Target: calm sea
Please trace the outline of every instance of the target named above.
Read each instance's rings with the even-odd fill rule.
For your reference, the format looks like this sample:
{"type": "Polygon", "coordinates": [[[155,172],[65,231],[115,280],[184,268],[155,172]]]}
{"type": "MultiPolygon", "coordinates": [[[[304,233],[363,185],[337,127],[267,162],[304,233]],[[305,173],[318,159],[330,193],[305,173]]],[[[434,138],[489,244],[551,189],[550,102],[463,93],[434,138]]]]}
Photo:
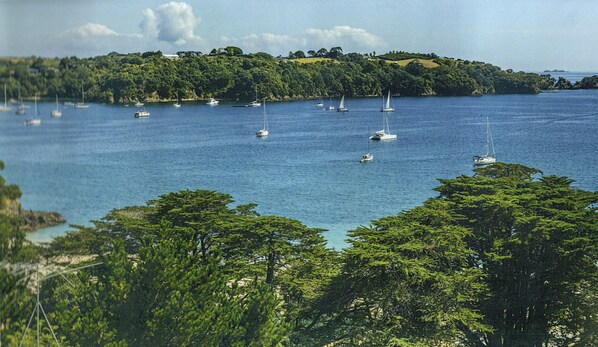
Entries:
{"type": "MultiPolygon", "coordinates": [[[[149,119],[134,119],[134,107],[93,104],[89,109],[64,108],[62,118],[50,118],[53,103],[41,103],[42,126],[23,126],[24,116],[0,112],[0,158],[7,165],[2,174],[8,182],[18,184],[23,191],[22,204],[27,209],[60,211],[69,223],[89,225],[90,220],[101,218],[112,209],[130,205],[140,205],[165,193],[183,189],[211,189],[231,194],[237,203],[257,202],[259,213],[297,218],[309,226],[328,229],[326,236],[331,246],[343,247],[347,230],[416,206],[436,194],[437,179],[472,174],[471,156],[484,153],[485,119],[489,117],[498,160],[535,167],[547,174],[566,175],[576,180],[575,185],[586,190],[598,191],[598,90],[548,92],[537,95],[503,95],[499,96],[394,98],[395,112],[389,115],[391,132],[398,134],[398,140],[384,143],[370,143],[374,161],[368,164],[359,163],[360,156],[368,150],[367,134],[382,129],[381,98],[347,99],[348,113],[327,112],[313,106],[313,101],[267,103],[270,132],[269,138],[256,138],[254,133],[262,127],[262,109],[240,108],[227,104],[211,107],[198,103],[184,103],[180,110],[167,105],[148,105],[149,119]]],[[[32,240],[43,241],[65,233],[67,225],[45,229],[30,235],[32,240]]]]}

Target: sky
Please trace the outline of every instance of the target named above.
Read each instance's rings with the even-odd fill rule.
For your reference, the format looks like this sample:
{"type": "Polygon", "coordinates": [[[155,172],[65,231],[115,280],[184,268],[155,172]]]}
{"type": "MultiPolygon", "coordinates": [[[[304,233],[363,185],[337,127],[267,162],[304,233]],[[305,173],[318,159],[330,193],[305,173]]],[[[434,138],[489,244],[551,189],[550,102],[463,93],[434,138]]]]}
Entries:
{"type": "Polygon", "coordinates": [[[174,1],[144,0],[0,0],[0,56],[85,57],[107,54],[111,52],[128,53],[160,50],[165,53],[190,50],[208,53],[214,48],[238,45],[246,54],[259,51],[286,56],[289,51],[318,49],[340,46],[344,52],[384,53],[392,50],[436,54],[440,56],[482,61],[518,71],[539,71],[557,69],[582,72],[598,72],[598,0],[370,0],[366,1],[340,0],[197,0],[174,1]]]}

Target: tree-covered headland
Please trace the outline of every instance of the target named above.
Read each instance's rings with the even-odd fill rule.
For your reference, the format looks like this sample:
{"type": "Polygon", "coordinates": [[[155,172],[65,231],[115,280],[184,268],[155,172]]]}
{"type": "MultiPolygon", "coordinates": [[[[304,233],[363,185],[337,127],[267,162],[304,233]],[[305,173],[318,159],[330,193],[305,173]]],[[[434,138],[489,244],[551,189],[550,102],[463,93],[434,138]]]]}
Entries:
{"type": "MultiPolygon", "coordinates": [[[[283,217],[259,215],[254,204],[236,205],[230,195],[205,190],[172,192],[142,205],[117,209],[88,227],[81,226],[39,249],[23,241],[23,234],[3,216],[0,225],[1,257],[0,278],[0,330],[3,345],[18,345],[34,304],[32,290],[27,281],[7,269],[8,264],[82,256],[99,265],[60,277],[43,282],[42,302],[54,332],[62,345],[77,346],[483,346],[598,346],[598,193],[575,188],[570,178],[548,175],[521,165],[499,163],[475,170],[474,175],[439,180],[438,195],[418,207],[349,231],[347,248],[340,251],[327,248],[320,229],[307,227],[299,221],[283,217]]],[[[53,342],[51,331],[43,325],[40,336],[46,345],[53,342]]],[[[24,338],[32,346],[35,334],[33,325],[24,338]]]]}
{"type": "MultiPolygon", "coordinates": [[[[139,100],[151,101],[194,100],[212,97],[229,100],[248,100],[253,98],[256,88],[259,97],[274,100],[314,98],[330,96],[380,96],[389,90],[395,95],[413,96],[436,95],[470,95],[520,93],[537,93],[542,90],[563,87],[563,82],[558,83],[550,76],[502,69],[489,63],[441,57],[435,55],[392,51],[382,55],[354,53],[344,53],[341,47],[326,49],[290,52],[287,57],[275,57],[263,52],[244,54],[240,48],[231,46],[212,50],[208,55],[197,52],[179,52],[169,59],[160,52],[121,54],[113,52],[107,55],[81,59],[76,57],[52,58],[31,57],[27,58],[0,58],[0,84],[6,84],[10,98],[38,96],[53,98],[57,95],[62,99],[80,99],[83,89],[87,101],[115,103],[126,103],[139,100]]],[[[572,87],[586,88],[590,83],[583,83],[572,87]]]]}

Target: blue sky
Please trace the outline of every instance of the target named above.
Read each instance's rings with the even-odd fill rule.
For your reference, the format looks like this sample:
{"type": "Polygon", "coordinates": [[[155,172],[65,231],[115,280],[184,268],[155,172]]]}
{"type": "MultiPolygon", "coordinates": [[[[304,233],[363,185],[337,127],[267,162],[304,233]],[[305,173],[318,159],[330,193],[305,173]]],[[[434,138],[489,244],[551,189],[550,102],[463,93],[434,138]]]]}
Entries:
{"type": "Polygon", "coordinates": [[[205,1],[67,0],[0,0],[0,56],[94,56],[116,51],[121,53],[160,50],[168,54],[185,49],[209,52],[212,48],[230,45],[239,46],[246,52],[264,51],[276,55],[285,55],[291,50],[306,50],[341,46],[345,52],[384,52],[395,50],[438,54],[444,56],[489,62],[502,67],[528,71],[563,69],[571,71],[598,71],[598,1],[590,0],[373,0],[360,2],[343,0],[223,0],[205,1]]]}

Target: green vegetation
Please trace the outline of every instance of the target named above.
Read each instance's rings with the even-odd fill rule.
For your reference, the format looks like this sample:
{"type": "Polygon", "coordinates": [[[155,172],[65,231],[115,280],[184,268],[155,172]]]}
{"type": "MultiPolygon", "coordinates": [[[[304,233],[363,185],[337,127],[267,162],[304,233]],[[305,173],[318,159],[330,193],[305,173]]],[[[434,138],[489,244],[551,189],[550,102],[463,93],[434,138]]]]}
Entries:
{"type": "Polygon", "coordinates": [[[152,52],[125,54],[111,53],[107,55],[82,59],[76,57],[54,58],[0,58],[0,83],[6,83],[9,97],[17,98],[19,93],[25,97],[36,95],[51,98],[58,94],[60,98],[80,99],[83,87],[87,101],[123,103],[145,100],[205,99],[211,97],[232,100],[252,100],[256,87],[259,96],[275,100],[287,99],[316,98],[322,96],[367,96],[380,95],[390,89],[393,94],[413,96],[430,95],[470,95],[500,93],[537,93],[544,89],[554,88],[554,81],[549,76],[504,70],[489,64],[438,57],[434,54],[421,54],[393,52],[378,56],[372,54],[344,53],[341,47],[326,49],[290,52],[287,58],[272,56],[266,53],[245,54],[237,47],[231,46],[212,50],[207,56],[199,52],[178,52],[178,59],[166,59],[161,52],[152,52]]]}
{"type": "MultiPolygon", "coordinates": [[[[438,196],[411,210],[377,220],[349,232],[348,248],[340,252],[326,248],[321,229],[309,228],[298,221],[283,217],[258,215],[253,204],[232,206],[232,196],[212,191],[182,191],[166,194],[146,205],[116,209],[90,227],[78,227],[40,251],[47,257],[69,254],[90,256],[103,264],[68,275],[70,284],[59,277],[44,282],[42,302],[61,344],[75,346],[322,346],[327,345],[342,346],[598,346],[598,193],[574,188],[569,177],[543,176],[540,171],[520,165],[499,163],[475,170],[475,175],[440,180],[438,196]]],[[[0,267],[1,304],[0,313],[3,344],[17,345],[32,306],[29,289],[0,267]]],[[[3,220],[0,227],[3,243],[20,247],[1,254],[5,263],[24,259],[22,236],[3,220]]],[[[51,342],[50,330],[44,327],[41,339],[51,342]]],[[[26,340],[33,343],[31,330],[26,340]]]]}

